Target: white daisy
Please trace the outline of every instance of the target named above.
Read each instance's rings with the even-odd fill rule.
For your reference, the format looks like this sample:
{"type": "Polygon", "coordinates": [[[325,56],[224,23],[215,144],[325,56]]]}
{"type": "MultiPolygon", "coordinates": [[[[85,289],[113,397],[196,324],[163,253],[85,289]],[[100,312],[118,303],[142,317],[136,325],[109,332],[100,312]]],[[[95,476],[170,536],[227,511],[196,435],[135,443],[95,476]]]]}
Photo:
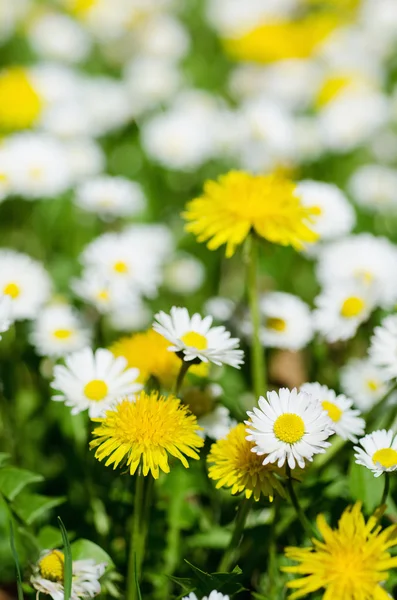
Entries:
{"type": "Polygon", "coordinates": [[[199,599],[194,592],[190,593],[189,596],[184,597],[182,600],[230,600],[229,596],[216,591],[217,590],[212,590],[209,596],[205,596],[200,599],[199,599]]]}
{"type": "Polygon", "coordinates": [[[232,299],[219,296],[209,298],[204,305],[204,312],[212,316],[214,320],[222,322],[228,321],[232,316],[236,308],[236,303],[232,299]]]}
{"type": "Polygon", "coordinates": [[[383,372],[367,358],[362,359],[352,359],[340,370],[340,378],[342,390],[353,399],[358,408],[364,412],[368,411],[389,392],[390,386],[384,382],[383,372]]]}
{"type": "Polygon", "coordinates": [[[300,391],[307,394],[320,403],[322,407],[327,413],[332,422],[332,426],[336,434],[340,436],[342,439],[357,442],[357,436],[363,435],[365,430],[365,421],[360,416],[360,411],[353,408],[353,401],[342,394],[336,395],[335,391],[316,382],[314,383],[305,383],[300,387],[300,391]]]}
{"type": "Polygon", "coordinates": [[[99,144],[92,139],[88,138],[75,138],[70,140],[70,139],[64,141],[64,147],[67,154],[70,167],[72,172],[73,178],[76,182],[81,181],[88,177],[93,177],[100,174],[104,170],[106,162],[105,154],[99,144]]]}
{"type": "Polygon", "coordinates": [[[286,461],[292,470],[297,466],[305,468],[305,461],[312,461],[315,454],[322,453],[331,445],[326,441],[334,432],[331,421],[326,411],[308,395],[295,389],[280,388],[279,393],[272,391],[267,393],[267,399],[260,397],[258,402],[259,408],[254,407],[253,412],[247,411],[250,420],[245,422],[247,426],[247,440],[256,444],[252,451],[260,456],[266,455],[263,464],[273,463],[277,462],[278,466],[282,467],[286,461]]]}
{"type": "Polygon", "coordinates": [[[119,308],[120,304],[132,307],[139,303],[139,298],[136,291],[125,281],[110,277],[101,270],[94,268],[89,268],[84,270],[80,278],[76,278],[71,281],[71,287],[75,294],[86,302],[94,306],[100,314],[105,314],[109,313],[119,308]]]}
{"type": "Polygon", "coordinates": [[[353,447],[356,451],[355,455],[356,463],[366,467],[372,471],[377,478],[385,472],[391,472],[397,470],[397,437],[392,430],[386,431],[385,429],[372,432],[358,441],[362,447],[357,446],[353,447]]]}
{"type": "Polygon", "coordinates": [[[72,306],[62,303],[57,304],[49,305],[41,310],[34,323],[30,338],[31,343],[35,346],[36,351],[39,355],[60,357],[66,354],[77,351],[89,344],[91,336],[91,332],[87,329],[85,329],[78,314],[72,306]]]}
{"type": "MultiPolygon", "coordinates": [[[[260,297],[259,304],[261,316],[260,338],[262,343],[265,347],[274,347],[292,350],[298,350],[306,346],[311,341],[314,332],[313,327],[313,321],[310,310],[307,304],[298,297],[284,292],[270,292],[260,297]]],[[[250,334],[252,329],[251,323],[248,322],[242,326],[245,332],[250,334]]]]}
{"type": "Polygon", "coordinates": [[[169,263],[165,266],[164,282],[168,289],[175,293],[183,295],[190,295],[194,293],[203,285],[206,273],[203,263],[195,257],[186,253],[182,253],[173,257],[169,263]]]}
{"type": "Polygon", "coordinates": [[[141,331],[148,328],[153,319],[153,312],[139,297],[135,297],[133,303],[128,304],[126,303],[117,304],[114,308],[108,315],[108,321],[111,327],[116,330],[130,333],[133,331],[141,331]]]}
{"type": "Polygon", "coordinates": [[[378,367],[382,374],[383,379],[387,381],[397,377],[397,314],[390,315],[383,319],[380,326],[375,327],[369,350],[369,355],[373,364],[378,367]]]}
{"type": "Polygon", "coordinates": [[[126,66],[124,70],[124,75],[126,84],[130,92],[131,100],[134,109],[134,113],[139,115],[151,109],[161,102],[165,102],[174,95],[181,86],[182,80],[182,74],[178,66],[172,62],[159,56],[137,55],[126,66]]]}
{"type": "Polygon", "coordinates": [[[185,361],[193,361],[212,362],[218,365],[227,364],[238,369],[243,362],[243,351],[238,349],[239,339],[231,337],[230,333],[222,326],[211,327],[213,320],[211,316],[202,317],[196,312],[191,318],[187,309],[173,306],[169,315],[161,311],[154,316],[157,321],[153,325],[153,329],[162,335],[173,344],[168,349],[180,354],[185,361]]]}
{"type": "Polygon", "coordinates": [[[357,204],[370,211],[395,211],[397,208],[397,198],[396,194],[397,184],[397,170],[387,166],[374,164],[363,166],[356,170],[350,179],[349,186],[352,195],[357,204]]]}
{"type": "MultiPolygon", "coordinates": [[[[12,309],[12,302],[11,298],[7,295],[0,295],[0,333],[4,333],[8,330],[12,323],[12,315],[11,317],[12,309]]],[[[1,340],[1,334],[0,337],[1,340]]]]}
{"type": "Polygon", "coordinates": [[[141,390],[143,386],[136,381],[139,375],[139,369],[127,369],[127,360],[122,357],[115,357],[109,350],[100,348],[94,352],[88,347],[69,355],[65,359],[65,365],[55,365],[54,370],[54,379],[50,386],[62,393],[51,396],[53,400],[64,402],[66,406],[72,407],[72,415],[88,409],[90,418],[102,416],[119,398],[127,396],[141,390]]]}
{"type": "Polygon", "coordinates": [[[326,287],[334,287],[339,284],[342,286],[351,285],[353,281],[367,287],[382,308],[391,308],[397,300],[397,279],[389,275],[397,270],[397,247],[386,238],[376,237],[368,233],[356,234],[331,243],[321,250],[319,254],[319,259],[316,271],[319,282],[326,287]]]}
{"type": "MultiPolygon", "coordinates": [[[[55,600],[64,600],[64,553],[58,550],[45,550],[34,567],[30,581],[33,587],[39,592],[49,595],[55,600]]],[[[71,600],[78,600],[81,598],[92,598],[101,592],[101,588],[99,580],[106,568],[106,563],[97,563],[92,559],[73,561],[72,566],[72,585],[71,600]]]]}
{"type": "Polygon", "coordinates": [[[145,205],[145,198],[140,185],[135,182],[130,181],[123,177],[114,177],[105,175],[89,180],[87,180],[76,189],[75,203],[83,209],[97,214],[106,219],[136,215],[144,209],[145,205]]]}
{"type": "Polygon", "coordinates": [[[354,336],[360,324],[367,320],[374,307],[374,302],[369,290],[362,286],[339,286],[327,288],[315,299],[316,309],[314,312],[314,322],[316,330],[330,343],[351,338],[354,336]]]}
{"type": "Polygon", "coordinates": [[[8,155],[8,169],[10,180],[10,185],[12,192],[29,200],[34,200],[44,198],[52,198],[67,190],[72,184],[72,173],[70,168],[67,154],[61,142],[54,137],[41,133],[24,133],[16,134],[6,140],[5,145],[8,155]]]}
{"type": "Polygon", "coordinates": [[[5,249],[0,249],[0,293],[4,294],[10,297],[12,301],[12,318],[17,320],[34,318],[38,313],[41,307],[49,298],[51,291],[51,282],[49,277],[43,266],[28,255],[11,250],[5,249]]]}
{"type": "Polygon", "coordinates": [[[315,221],[311,228],[319,234],[319,240],[329,240],[350,233],[355,223],[355,214],[353,209],[347,198],[336,185],[327,183],[309,180],[298,182],[297,189],[297,194],[300,198],[302,204],[308,207],[315,208],[318,212],[315,221]]]}
{"type": "Polygon", "coordinates": [[[198,419],[199,426],[203,428],[203,431],[198,433],[204,437],[206,436],[215,440],[223,439],[227,436],[231,428],[238,424],[233,418],[231,418],[229,410],[224,406],[219,405],[209,413],[204,415],[198,419]]]}

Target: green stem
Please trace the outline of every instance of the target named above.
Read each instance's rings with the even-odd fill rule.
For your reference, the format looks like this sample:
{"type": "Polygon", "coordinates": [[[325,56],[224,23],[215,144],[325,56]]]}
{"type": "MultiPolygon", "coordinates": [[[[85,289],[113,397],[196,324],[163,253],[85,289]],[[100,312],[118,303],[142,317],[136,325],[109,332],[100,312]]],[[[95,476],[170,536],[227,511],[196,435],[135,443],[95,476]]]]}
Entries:
{"type": "Polygon", "coordinates": [[[232,566],[237,559],[239,547],[241,542],[246,521],[252,505],[253,497],[249,498],[251,499],[244,498],[240,504],[235,521],[233,533],[229,545],[218,566],[218,572],[227,572],[232,566]]]}
{"type": "Polygon", "coordinates": [[[192,363],[181,358],[182,362],[181,367],[177,378],[175,386],[174,391],[175,396],[178,396],[185,376],[188,370],[192,363]]]}
{"type": "Polygon", "coordinates": [[[313,535],[317,535],[312,525],[306,516],[300,505],[299,501],[297,497],[294,489],[291,470],[288,464],[286,470],[287,478],[287,487],[290,497],[291,502],[295,510],[299,520],[300,521],[308,536],[310,539],[313,535]]]}
{"type": "Polygon", "coordinates": [[[136,477],[133,520],[131,529],[129,555],[128,561],[127,586],[126,600],[135,600],[139,597],[136,583],[140,578],[141,567],[143,559],[142,532],[144,488],[144,477],[140,469],[136,477]]]}
{"type": "Polygon", "coordinates": [[[381,507],[387,504],[388,494],[389,496],[390,484],[390,476],[389,472],[385,472],[384,476],[385,478],[384,484],[384,488],[380,504],[380,508],[381,507]]]}
{"type": "Polygon", "coordinates": [[[251,367],[251,371],[254,393],[257,398],[266,392],[266,378],[265,355],[259,336],[260,328],[260,315],[258,295],[257,269],[258,267],[258,250],[257,241],[252,234],[248,240],[249,248],[249,253],[247,263],[247,288],[252,327],[252,344],[251,367]]]}

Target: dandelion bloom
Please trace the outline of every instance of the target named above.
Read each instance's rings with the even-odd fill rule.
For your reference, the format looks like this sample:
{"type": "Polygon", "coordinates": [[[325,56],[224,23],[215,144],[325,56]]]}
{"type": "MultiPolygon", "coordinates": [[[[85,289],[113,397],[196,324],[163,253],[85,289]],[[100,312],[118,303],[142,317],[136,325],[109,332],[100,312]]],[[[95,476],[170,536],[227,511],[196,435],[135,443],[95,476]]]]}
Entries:
{"type": "Polygon", "coordinates": [[[243,492],[248,499],[253,495],[257,502],[262,495],[273,499],[274,491],[277,491],[280,495],[284,495],[283,488],[276,475],[282,472],[273,465],[263,465],[263,457],[259,456],[252,451],[254,444],[246,440],[246,428],[244,424],[240,423],[231,430],[225,439],[219,440],[212,445],[208,458],[209,468],[209,477],[217,482],[216,489],[223,487],[230,488],[232,494],[243,492]]]}
{"type": "Polygon", "coordinates": [[[214,181],[206,181],[203,195],[187,204],[187,209],[182,216],[189,222],[185,229],[196,235],[199,242],[207,242],[209,250],[215,250],[226,243],[226,257],[232,257],[238,245],[242,244],[252,229],[260,236],[271,242],[285,246],[290,245],[299,250],[308,242],[315,242],[318,236],[309,226],[313,218],[318,212],[316,208],[304,207],[296,193],[296,185],[291,181],[279,175],[254,175],[241,171],[232,171],[214,181]]]}
{"type": "Polygon", "coordinates": [[[35,124],[39,118],[42,110],[42,100],[37,92],[34,88],[33,83],[27,71],[20,67],[11,67],[3,70],[0,74],[0,128],[7,131],[20,130],[29,128],[35,124]]]}
{"type": "Polygon", "coordinates": [[[334,530],[329,527],[323,515],[318,516],[317,525],[324,541],[313,540],[314,548],[302,548],[290,547],[286,549],[286,557],[296,561],[300,565],[283,568],[285,572],[306,576],[287,583],[288,587],[298,589],[290,596],[291,600],[305,597],[309,594],[322,588],[326,589],[323,600],[386,600],[390,597],[379,583],[388,579],[388,570],[397,567],[397,557],[391,557],[388,550],[397,545],[397,527],[393,525],[383,530],[377,524],[377,517],[371,516],[366,524],[361,511],[361,504],[357,503],[352,507],[346,508],[338,524],[338,528],[334,530]]]}
{"type": "Polygon", "coordinates": [[[92,419],[100,425],[92,432],[96,438],[91,443],[91,447],[97,447],[95,457],[101,461],[107,457],[106,466],[113,465],[114,469],[124,460],[132,476],[142,463],[144,477],[150,472],[156,480],[159,476],[159,468],[165,473],[169,473],[168,454],[178,458],[187,469],[189,467],[186,456],[195,459],[199,458],[197,451],[204,443],[203,439],[197,433],[200,429],[197,423],[197,418],[174,396],[165,397],[156,392],[149,394],[141,392],[133,402],[126,400],[115,406],[114,410],[107,411],[104,418],[92,419]]]}

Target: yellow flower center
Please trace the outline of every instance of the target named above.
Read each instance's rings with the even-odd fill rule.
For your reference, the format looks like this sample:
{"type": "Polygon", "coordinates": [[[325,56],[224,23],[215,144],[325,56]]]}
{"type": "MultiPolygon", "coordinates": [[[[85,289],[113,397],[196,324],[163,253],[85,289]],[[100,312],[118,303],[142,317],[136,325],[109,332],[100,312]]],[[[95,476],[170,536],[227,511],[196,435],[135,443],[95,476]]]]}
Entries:
{"type": "Polygon", "coordinates": [[[269,317],[266,321],[266,328],[274,330],[280,332],[285,331],[286,327],[286,321],[280,318],[274,317],[269,317]]]}
{"type": "Polygon", "coordinates": [[[78,16],[83,16],[96,4],[96,0],[72,0],[71,3],[71,9],[74,14],[78,16]]]}
{"type": "Polygon", "coordinates": [[[365,303],[362,298],[353,296],[348,298],[343,302],[340,313],[343,317],[347,318],[351,318],[359,316],[365,308],[365,303]]]}
{"type": "Polygon", "coordinates": [[[372,459],[374,464],[378,463],[385,468],[389,468],[397,465],[397,451],[391,448],[385,448],[377,451],[373,454],[372,459]]]}
{"type": "Polygon", "coordinates": [[[5,173],[1,172],[0,173],[0,183],[6,184],[8,181],[8,177],[5,173]]]}
{"type": "Polygon", "coordinates": [[[113,270],[118,273],[127,273],[129,270],[128,265],[123,261],[117,261],[113,266],[113,270]]]}
{"type": "Polygon", "coordinates": [[[305,425],[302,418],[294,413],[284,413],[276,419],[273,430],[276,437],[281,441],[285,443],[293,444],[301,440],[305,432],[305,425]]]}
{"type": "Polygon", "coordinates": [[[10,297],[14,299],[18,297],[20,294],[20,289],[18,285],[16,283],[10,282],[3,289],[3,293],[10,296],[10,297]]]}
{"type": "Polygon", "coordinates": [[[208,343],[206,337],[199,333],[192,331],[185,334],[181,337],[181,341],[189,347],[193,347],[199,350],[203,350],[208,348],[208,343]]]}
{"type": "Polygon", "coordinates": [[[58,339],[66,339],[70,338],[73,332],[69,329],[57,329],[53,331],[53,336],[58,339]]]}
{"type": "Polygon", "coordinates": [[[31,178],[35,181],[40,181],[42,177],[43,173],[43,168],[39,166],[34,167],[30,168],[29,173],[31,178]]]}
{"type": "Polygon", "coordinates": [[[365,284],[370,285],[374,280],[374,275],[372,272],[364,270],[356,270],[355,275],[356,278],[361,282],[365,284]]]}
{"type": "Polygon", "coordinates": [[[108,301],[110,297],[109,292],[109,291],[104,289],[104,290],[99,291],[97,294],[97,299],[100,300],[104,301],[108,301]]]}
{"type": "Polygon", "coordinates": [[[316,100],[316,105],[319,109],[324,106],[334,99],[351,84],[353,80],[352,77],[344,75],[346,76],[336,76],[328,78],[323,84],[317,95],[316,100]]]}
{"type": "Polygon", "coordinates": [[[102,380],[97,379],[91,381],[85,385],[84,389],[84,393],[87,398],[94,401],[99,401],[103,400],[106,396],[108,392],[108,387],[106,383],[102,380]]]}
{"type": "Polygon", "coordinates": [[[378,390],[380,386],[380,382],[372,379],[368,380],[367,379],[367,384],[368,388],[372,391],[376,391],[378,390]]]}
{"type": "Polygon", "coordinates": [[[343,412],[340,408],[331,402],[327,401],[322,401],[322,406],[327,413],[333,422],[337,422],[341,419],[343,412]]]}
{"type": "Polygon", "coordinates": [[[42,107],[42,102],[24,69],[18,67],[14,67],[4,70],[0,75],[0,128],[8,131],[24,129],[33,126],[39,117],[42,107]]]}
{"type": "Polygon", "coordinates": [[[63,582],[64,576],[64,554],[57,550],[53,550],[52,552],[45,556],[40,560],[38,564],[41,576],[45,579],[55,582],[63,582]]]}

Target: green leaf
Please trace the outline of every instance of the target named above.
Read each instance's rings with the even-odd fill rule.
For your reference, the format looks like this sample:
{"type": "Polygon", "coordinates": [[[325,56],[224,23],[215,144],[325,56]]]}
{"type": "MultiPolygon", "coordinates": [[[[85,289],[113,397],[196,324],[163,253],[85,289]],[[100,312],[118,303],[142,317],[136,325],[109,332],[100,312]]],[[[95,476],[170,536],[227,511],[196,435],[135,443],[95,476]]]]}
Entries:
{"type": "Polygon", "coordinates": [[[58,548],[62,545],[62,535],[59,529],[55,527],[51,526],[44,526],[39,532],[37,539],[39,545],[42,550],[58,548]]]}
{"type": "Polygon", "coordinates": [[[194,572],[197,584],[195,589],[202,595],[209,595],[213,589],[225,594],[230,595],[237,593],[244,590],[244,588],[241,583],[241,579],[242,571],[237,565],[231,573],[207,573],[185,560],[185,561],[194,572]]]}
{"type": "Polygon", "coordinates": [[[376,478],[374,476],[367,468],[356,464],[353,458],[350,466],[349,479],[350,490],[353,500],[357,500],[362,502],[365,510],[372,513],[374,509],[378,506],[381,500],[384,485],[384,481],[382,477],[376,478]]]}
{"type": "Polygon", "coordinates": [[[59,525],[62,535],[64,554],[64,600],[70,600],[72,589],[73,563],[71,548],[66,529],[63,523],[61,518],[58,516],[59,525]]]}
{"type": "Polygon", "coordinates": [[[189,547],[194,548],[221,549],[225,549],[230,541],[231,537],[231,533],[224,528],[218,527],[213,527],[213,529],[205,532],[199,533],[190,537],[187,542],[189,547]]]}
{"type": "Polygon", "coordinates": [[[0,467],[9,460],[10,456],[10,455],[6,453],[0,452],[0,467]]]}
{"type": "Polygon", "coordinates": [[[50,497],[24,492],[19,494],[13,503],[12,507],[14,511],[25,523],[29,525],[48,511],[53,508],[65,502],[66,498],[62,497],[50,497]]]}
{"type": "Polygon", "coordinates": [[[106,570],[114,568],[114,564],[112,559],[101,547],[90,541],[85,539],[79,539],[71,544],[71,549],[74,560],[89,559],[94,559],[98,563],[103,562],[107,564],[106,570]]]}
{"type": "Polygon", "coordinates": [[[13,501],[26,485],[43,481],[43,477],[40,475],[26,470],[13,467],[5,467],[0,469],[0,491],[8,500],[13,501]]]}

